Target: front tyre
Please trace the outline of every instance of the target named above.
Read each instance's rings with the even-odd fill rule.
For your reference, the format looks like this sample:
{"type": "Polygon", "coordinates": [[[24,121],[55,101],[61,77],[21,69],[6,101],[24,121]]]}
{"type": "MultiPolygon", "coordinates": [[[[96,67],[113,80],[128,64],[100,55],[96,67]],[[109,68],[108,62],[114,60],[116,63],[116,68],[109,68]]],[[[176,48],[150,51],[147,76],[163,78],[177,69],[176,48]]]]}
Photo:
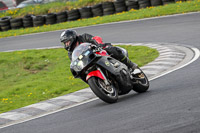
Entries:
{"type": "Polygon", "coordinates": [[[138,67],[138,68],[134,70],[134,74],[132,75],[134,79],[134,81],[137,83],[134,83],[133,90],[138,93],[142,93],[147,91],[149,87],[149,81],[147,77],[143,71],[138,67]]]}
{"type": "Polygon", "coordinates": [[[118,90],[111,81],[110,84],[110,86],[106,86],[105,82],[103,82],[105,81],[97,77],[90,77],[92,78],[88,79],[88,83],[91,89],[97,97],[98,97],[102,100],[107,103],[113,103],[117,102],[118,98],[118,90]]]}

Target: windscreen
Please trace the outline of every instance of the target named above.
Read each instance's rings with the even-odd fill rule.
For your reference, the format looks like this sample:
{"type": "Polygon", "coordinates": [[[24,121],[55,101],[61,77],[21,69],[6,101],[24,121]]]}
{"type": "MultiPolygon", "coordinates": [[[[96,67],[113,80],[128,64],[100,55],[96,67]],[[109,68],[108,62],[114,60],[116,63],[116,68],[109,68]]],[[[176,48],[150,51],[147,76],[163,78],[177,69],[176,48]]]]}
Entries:
{"type": "Polygon", "coordinates": [[[81,44],[75,48],[72,54],[72,61],[76,60],[82,53],[88,49],[89,49],[90,43],[83,43],[81,44]]]}

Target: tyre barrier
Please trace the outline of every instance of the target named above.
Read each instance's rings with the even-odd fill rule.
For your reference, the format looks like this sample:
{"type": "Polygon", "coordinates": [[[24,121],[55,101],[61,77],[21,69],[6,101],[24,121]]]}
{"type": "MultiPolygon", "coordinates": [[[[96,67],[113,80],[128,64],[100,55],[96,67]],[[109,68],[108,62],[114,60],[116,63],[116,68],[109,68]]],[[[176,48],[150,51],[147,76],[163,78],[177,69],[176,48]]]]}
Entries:
{"type": "Polygon", "coordinates": [[[81,18],[89,18],[93,17],[93,14],[91,10],[91,7],[84,7],[80,9],[79,10],[81,18]]]}
{"type": "Polygon", "coordinates": [[[22,18],[12,18],[14,19],[10,19],[10,23],[11,29],[18,29],[23,27],[23,25],[22,18]]]}
{"type": "Polygon", "coordinates": [[[125,1],[126,0],[119,0],[114,2],[115,12],[118,13],[125,11],[127,11],[127,7],[125,1]]]}
{"type": "Polygon", "coordinates": [[[33,16],[33,26],[35,27],[39,26],[43,26],[45,23],[45,17],[41,15],[37,16],[33,16]]]}
{"type": "Polygon", "coordinates": [[[13,18],[9,16],[1,18],[0,19],[0,32],[2,31],[6,31],[11,29],[15,29],[33,27],[48,25],[65,22],[68,21],[74,21],[80,19],[95,17],[100,16],[109,15],[126,11],[133,10],[131,9],[137,10],[142,8],[146,8],[152,6],[158,6],[176,2],[181,1],[187,1],[185,0],[117,0],[113,2],[106,2],[92,6],[85,7],[78,9],[74,9],[69,11],[65,11],[57,13],[49,13],[45,15],[40,15],[36,16],[29,14],[25,16],[22,18],[13,18]]]}
{"type": "Polygon", "coordinates": [[[103,14],[106,15],[111,15],[115,13],[115,8],[113,2],[104,2],[102,5],[103,10],[103,14]]]}
{"type": "Polygon", "coordinates": [[[28,15],[30,14],[27,15],[22,18],[23,24],[23,26],[24,28],[33,27],[33,15],[28,15]]]}
{"type": "Polygon", "coordinates": [[[92,14],[93,12],[93,17],[102,16],[103,16],[103,11],[102,4],[98,4],[91,7],[92,14]]]}
{"type": "Polygon", "coordinates": [[[6,31],[11,29],[10,22],[11,17],[7,16],[9,17],[6,17],[0,18],[0,26],[2,31],[6,31]]]}
{"type": "Polygon", "coordinates": [[[163,5],[162,0],[151,0],[151,6],[158,6],[163,5]]]}
{"type": "Polygon", "coordinates": [[[138,1],[132,0],[127,0],[126,3],[127,9],[128,11],[132,9],[137,10],[139,9],[139,5],[138,1]]]}
{"type": "Polygon", "coordinates": [[[68,16],[66,11],[62,12],[56,13],[56,19],[57,23],[67,22],[66,21],[68,20],[68,16]]]}
{"type": "Polygon", "coordinates": [[[47,25],[51,24],[55,24],[57,22],[56,18],[56,14],[54,13],[50,13],[46,15],[44,15],[45,19],[45,24],[47,25]]]}
{"type": "Polygon", "coordinates": [[[150,7],[151,5],[151,4],[150,0],[138,0],[139,6],[140,9],[150,7]]]}
{"type": "Polygon", "coordinates": [[[80,14],[79,9],[75,9],[68,12],[68,21],[71,21],[76,20],[81,18],[80,14]]]}

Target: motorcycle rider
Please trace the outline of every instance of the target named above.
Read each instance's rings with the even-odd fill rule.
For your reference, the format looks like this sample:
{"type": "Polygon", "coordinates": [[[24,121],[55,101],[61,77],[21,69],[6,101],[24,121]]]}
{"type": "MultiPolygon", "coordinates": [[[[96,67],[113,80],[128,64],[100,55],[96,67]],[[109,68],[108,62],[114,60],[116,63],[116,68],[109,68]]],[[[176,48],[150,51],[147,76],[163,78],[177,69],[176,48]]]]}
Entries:
{"type": "Polygon", "coordinates": [[[103,49],[107,51],[109,55],[114,58],[125,64],[127,67],[132,69],[133,71],[136,67],[137,69],[137,64],[133,63],[129,58],[125,56],[120,48],[112,46],[111,43],[104,43],[102,42],[102,38],[98,36],[93,36],[89,34],[85,33],[79,36],[75,30],[66,30],[61,33],[60,40],[63,44],[65,49],[68,51],[68,55],[71,61],[72,55],[72,53],[75,48],[76,47],[82,43],[86,42],[91,43],[98,46],[103,47],[103,49]]]}

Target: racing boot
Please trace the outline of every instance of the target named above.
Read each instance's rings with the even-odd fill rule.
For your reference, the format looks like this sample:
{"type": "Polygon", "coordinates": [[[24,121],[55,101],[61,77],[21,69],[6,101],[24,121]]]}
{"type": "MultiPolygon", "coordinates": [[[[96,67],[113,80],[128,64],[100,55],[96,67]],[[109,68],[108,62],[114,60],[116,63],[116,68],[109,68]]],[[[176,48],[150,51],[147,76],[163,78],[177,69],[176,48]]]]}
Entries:
{"type": "Polygon", "coordinates": [[[123,63],[130,69],[132,69],[132,73],[138,66],[138,65],[132,62],[128,57],[124,56],[124,58],[120,61],[123,63]]]}

